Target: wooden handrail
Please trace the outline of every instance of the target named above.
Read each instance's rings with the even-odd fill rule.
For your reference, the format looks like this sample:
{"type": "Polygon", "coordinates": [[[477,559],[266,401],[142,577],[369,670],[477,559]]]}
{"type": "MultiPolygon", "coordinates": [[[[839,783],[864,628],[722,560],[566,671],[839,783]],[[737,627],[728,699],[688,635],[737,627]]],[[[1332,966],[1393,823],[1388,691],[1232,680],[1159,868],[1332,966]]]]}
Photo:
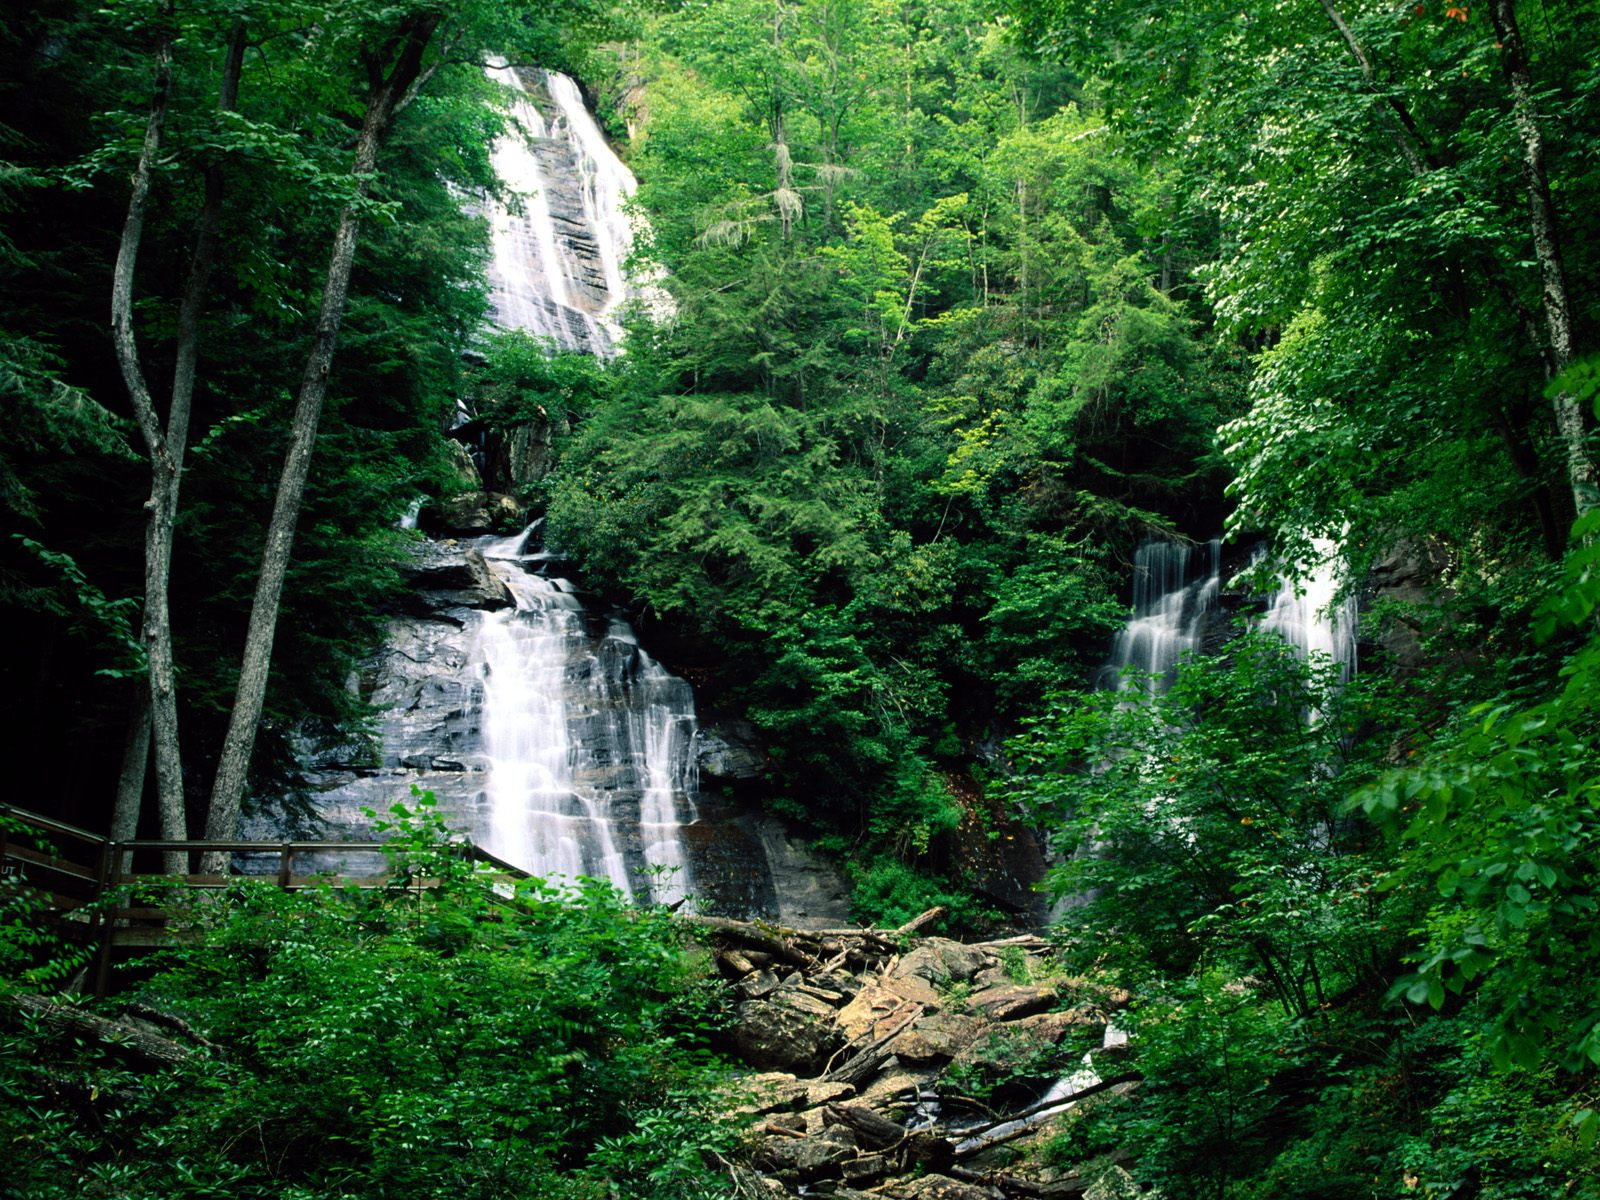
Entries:
{"type": "Polygon", "coordinates": [[[69,837],[96,846],[102,846],[110,843],[110,838],[10,804],[0,803],[0,816],[11,816],[25,824],[50,834],[69,837]]]}
{"type": "Polygon", "coordinates": [[[383,842],[251,841],[226,841],[140,839],[114,843],[120,850],[172,850],[192,852],[275,853],[288,849],[293,852],[382,852],[388,844],[383,842]]]}
{"type": "MultiPolygon", "coordinates": [[[[93,979],[96,995],[106,993],[113,949],[138,934],[148,938],[153,931],[125,924],[132,916],[154,920],[147,910],[97,904],[126,884],[165,884],[201,890],[221,888],[238,879],[272,880],[287,891],[326,884],[376,888],[393,885],[395,875],[354,876],[294,873],[293,860],[298,854],[319,853],[343,855],[384,853],[391,843],[371,842],[134,839],[122,842],[10,804],[0,804],[0,816],[10,817],[28,829],[56,839],[72,839],[87,848],[86,861],[21,846],[0,826],[0,863],[10,860],[87,886],[85,897],[67,896],[29,884],[30,888],[50,896],[58,917],[89,917],[85,931],[96,948],[93,979]],[[130,870],[131,856],[136,851],[277,855],[277,871],[254,875],[195,875],[130,870]]],[[[464,839],[449,843],[450,848],[472,860],[488,864],[498,873],[525,880],[530,873],[464,839]]],[[[413,879],[410,886],[428,888],[438,881],[413,879]]]]}

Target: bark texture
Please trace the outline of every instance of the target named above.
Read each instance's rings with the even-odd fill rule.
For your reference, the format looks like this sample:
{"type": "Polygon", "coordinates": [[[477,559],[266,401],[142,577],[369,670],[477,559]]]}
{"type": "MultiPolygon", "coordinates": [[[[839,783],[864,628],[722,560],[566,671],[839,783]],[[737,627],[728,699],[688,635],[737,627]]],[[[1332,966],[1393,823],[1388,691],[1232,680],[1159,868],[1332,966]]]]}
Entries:
{"type": "MultiPolygon", "coordinates": [[[[170,43],[163,42],[156,52],[156,82],[115,262],[111,302],[111,331],[116,360],[148,453],[152,474],[151,496],[146,502],[146,590],[143,628],[151,702],[150,714],[156,749],[158,801],[163,838],[182,840],[188,836],[177,753],[175,678],[170,643],[170,623],[165,584],[170,560],[172,513],[177,470],[139,360],[132,320],[133,281],[142,237],[154,163],[160,151],[171,90],[172,64],[170,43]]],[[[180,871],[185,867],[179,855],[168,854],[167,870],[180,871]]]]}
{"type": "MultiPolygon", "coordinates": [[[[1511,96],[1513,123],[1523,150],[1522,167],[1528,197],[1531,232],[1540,273],[1552,371],[1558,375],[1569,365],[1575,355],[1572,313],[1559,233],[1559,221],[1552,198],[1546,169],[1544,137],[1535,102],[1532,73],[1516,17],[1514,0],[1493,0],[1490,11],[1502,52],[1502,65],[1511,96]]],[[[1555,425],[1563,450],[1576,513],[1580,518],[1600,503],[1600,474],[1588,447],[1588,422],[1577,396],[1563,390],[1553,398],[1555,425]]]]}
{"type": "MultiPolygon", "coordinates": [[[[145,503],[146,521],[143,639],[148,667],[148,702],[132,714],[128,745],[113,823],[131,837],[137,822],[144,774],[145,742],[153,743],[162,837],[178,840],[188,837],[178,722],[176,672],[169,599],[176,512],[198,363],[199,326],[215,258],[215,245],[222,204],[222,170],[215,158],[204,169],[205,196],[179,307],[175,365],[164,430],[142,371],[131,321],[133,281],[148,199],[152,164],[159,153],[171,87],[171,47],[164,43],[157,54],[157,82],[114,272],[112,303],[113,338],[120,368],[145,445],[151,471],[150,494],[145,503]]],[[[243,21],[235,21],[229,40],[219,91],[218,112],[235,108],[247,36],[243,21]]],[[[181,854],[168,854],[166,868],[176,873],[188,867],[181,854]]]]}

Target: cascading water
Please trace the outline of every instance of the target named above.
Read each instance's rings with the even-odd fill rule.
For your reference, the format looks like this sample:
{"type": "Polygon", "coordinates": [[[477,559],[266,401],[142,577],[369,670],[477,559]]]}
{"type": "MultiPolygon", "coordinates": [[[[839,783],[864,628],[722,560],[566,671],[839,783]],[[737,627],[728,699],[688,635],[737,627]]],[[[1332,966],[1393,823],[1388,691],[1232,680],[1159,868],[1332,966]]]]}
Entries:
{"type": "MultiPolygon", "coordinates": [[[[525,554],[533,527],[511,538],[479,538],[473,544],[419,542],[412,571],[417,591],[408,613],[394,617],[385,652],[353,684],[379,712],[377,761],[358,748],[307,749],[307,767],[328,832],[358,836],[370,828],[366,812],[386,813],[411,790],[431,792],[446,823],[498,857],[557,883],[583,876],[605,879],[640,902],[673,903],[688,895],[692,878],[681,829],[698,820],[697,727],[691,688],[644,653],[626,622],[591,614],[568,581],[548,574],[549,556],[525,554]]],[[[515,131],[496,141],[491,157],[517,207],[485,204],[491,227],[491,290],[497,324],[550,338],[558,347],[602,355],[617,354],[617,307],[631,298],[650,303],[660,290],[634,286],[625,273],[634,231],[624,205],[635,181],[608,146],[572,79],[553,73],[513,69],[501,62],[488,69],[511,93],[515,131]]],[[[400,524],[415,527],[415,506],[400,524]]]]}
{"type": "Polygon", "coordinates": [[[626,204],[637,182],[610,147],[572,79],[558,73],[514,68],[497,59],[488,69],[489,76],[509,88],[513,130],[495,141],[490,159],[505,186],[517,197],[515,208],[493,201],[484,206],[492,232],[491,299],[497,325],[550,339],[561,348],[608,356],[617,353],[621,331],[616,311],[627,300],[640,300],[659,313],[666,307],[664,292],[650,280],[631,280],[625,272],[636,234],[626,204]]]}
{"type": "Polygon", "coordinates": [[[477,641],[483,681],[483,753],[487,761],[485,846],[493,852],[546,878],[601,877],[640,899],[669,904],[688,894],[688,867],[679,835],[682,825],[696,819],[695,718],[691,689],[643,652],[627,624],[613,617],[598,638],[591,634],[589,615],[565,582],[528,571],[522,551],[528,531],[512,538],[483,540],[479,545],[491,570],[510,589],[516,607],[485,615],[477,641]]]}
{"type": "Polygon", "coordinates": [[[1133,589],[1133,615],[1114,642],[1111,659],[1101,671],[1098,687],[1113,691],[1132,681],[1157,692],[1169,683],[1183,654],[1199,649],[1207,623],[1216,610],[1220,594],[1221,541],[1212,540],[1204,549],[1174,541],[1146,541],[1135,554],[1133,589]]]}
{"type": "MultiPolygon", "coordinates": [[[[1215,539],[1203,547],[1169,541],[1149,541],[1140,546],[1134,559],[1133,614],[1116,638],[1111,657],[1097,680],[1100,688],[1117,690],[1133,679],[1158,692],[1170,682],[1182,655],[1200,649],[1209,622],[1217,616],[1221,593],[1221,542],[1215,539]]],[[[1338,667],[1345,679],[1355,670],[1357,622],[1354,598],[1333,602],[1342,585],[1335,568],[1336,550],[1332,543],[1318,542],[1319,563],[1303,580],[1284,579],[1271,596],[1257,628],[1279,635],[1303,657],[1323,654],[1338,667]]]]}
{"type": "Polygon", "coordinates": [[[1284,579],[1274,594],[1260,623],[1260,629],[1277,634],[1294,647],[1301,657],[1325,656],[1339,669],[1341,679],[1348,679],[1356,668],[1356,632],[1358,623],[1355,598],[1347,595],[1336,601],[1342,582],[1336,569],[1336,549],[1333,543],[1319,540],[1314,544],[1320,558],[1313,571],[1303,580],[1284,579]]]}
{"type": "MultiPolygon", "coordinates": [[[[597,638],[580,601],[564,582],[528,571],[523,552],[525,534],[479,543],[491,571],[507,585],[516,607],[485,616],[476,646],[483,678],[483,733],[489,849],[546,877],[599,876],[642,899],[671,904],[688,893],[689,871],[679,829],[696,818],[695,717],[691,689],[644,653],[627,624],[613,618],[597,638]]],[[[558,73],[512,68],[499,59],[487,71],[510,91],[513,130],[496,141],[491,158],[505,186],[520,198],[516,211],[500,203],[486,206],[492,229],[491,296],[497,325],[548,338],[561,348],[608,356],[619,352],[618,308],[631,299],[664,310],[664,293],[649,280],[635,281],[626,272],[636,230],[625,205],[637,184],[609,145],[572,79],[558,73]]]]}

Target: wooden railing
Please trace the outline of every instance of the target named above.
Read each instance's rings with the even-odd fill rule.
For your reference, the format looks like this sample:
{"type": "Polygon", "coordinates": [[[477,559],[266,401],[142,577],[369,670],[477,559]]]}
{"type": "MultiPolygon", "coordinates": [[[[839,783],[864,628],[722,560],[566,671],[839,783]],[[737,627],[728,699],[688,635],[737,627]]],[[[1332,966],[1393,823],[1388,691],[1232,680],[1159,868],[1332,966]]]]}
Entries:
{"type": "MultiPolygon", "coordinates": [[[[120,948],[168,945],[169,909],[139,898],[179,889],[189,892],[221,889],[243,878],[266,878],[287,891],[319,886],[390,889],[398,883],[382,843],[303,841],[180,841],[153,839],[118,841],[16,806],[0,804],[0,882],[23,887],[43,901],[43,919],[61,936],[93,948],[89,977],[96,995],[106,994],[113,957],[120,948]],[[179,853],[190,867],[208,852],[247,857],[249,870],[236,874],[178,872],[150,868],[179,853]],[[326,870],[296,870],[313,855],[325,855],[338,863],[326,870]],[[31,842],[42,842],[46,848],[19,842],[19,834],[31,842]],[[361,873],[351,873],[352,860],[360,865],[361,873]]],[[[454,844],[466,858],[489,865],[497,873],[513,879],[528,878],[528,873],[467,841],[454,844]]],[[[404,886],[426,889],[433,881],[412,876],[404,886]]]]}

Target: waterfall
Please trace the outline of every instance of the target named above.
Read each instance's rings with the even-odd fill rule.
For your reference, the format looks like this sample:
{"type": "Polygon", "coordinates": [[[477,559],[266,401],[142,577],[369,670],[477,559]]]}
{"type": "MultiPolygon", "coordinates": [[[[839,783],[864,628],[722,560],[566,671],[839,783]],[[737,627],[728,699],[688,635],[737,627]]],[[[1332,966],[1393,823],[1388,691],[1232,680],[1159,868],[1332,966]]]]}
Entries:
{"type": "Polygon", "coordinates": [[[1260,629],[1278,634],[1304,658],[1320,655],[1325,656],[1339,669],[1341,679],[1348,679],[1356,667],[1356,632],[1358,624],[1355,598],[1348,595],[1336,601],[1342,582],[1337,570],[1337,552],[1334,543],[1318,539],[1314,544],[1320,556],[1314,568],[1304,579],[1285,578],[1281,580],[1260,623],[1260,629]]]}
{"type": "MultiPolygon", "coordinates": [[[[546,878],[594,875],[641,899],[670,904],[687,895],[689,872],[679,829],[696,819],[695,716],[691,689],[644,653],[627,623],[612,618],[597,638],[580,600],[563,581],[532,573],[523,551],[530,529],[517,537],[479,542],[490,570],[507,585],[516,607],[485,615],[474,650],[481,670],[488,848],[546,878]]],[[[636,230],[626,206],[637,182],[610,147],[573,80],[560,73],[512,68],[499,59],[488,66],[488,75],[508,88],[513,129],[492,147],[492,162],[518,205],[486,204],[492,234],[491,297],[497,326],[525,330],[564,348],[609,357],[619,350],[618,308],[631,299],[665,312],[665,294],[652,279],[630,280],[627,270],[636,230]]]]}
{"type": "MultiPolygon", "coordinates": [[[[416,590],[407,611],[392,618],[384,652],[350,682],[377,712],[377,755],[358,745],[302,748],[308,779],[318,790],[317,809],[329,832],[357,838],[370,832],[370,813],[385,814],[412,789],[432,792],[444,822],[514,866],[558,883],[584,876],[606,880],[640,902],[675,903],[693,886],[681,829],[698,821],[697,728],[692,690],[643,651],[627,622],[590,612],[571,583],[548,572],[552,555],[525,553],[537,522],[513,537],[415,545],[412,572],[416,590]]],[[[507,90],[513,129],[492,146],[492,161],[514,203],[482,203],[491,230],[490,292],[497,324],[545,337],[560,348],[608,356],[618,353],[618,308],[628,300],[656,303],[663,293],[648,280],[637,284],[626,273],[635,231],[625,205],[635,181],[607,144],[573,80],[555,73],[512,68],[501,60],[487,69],[507,90]]],[[[417,505],[400,522],[414,528],[417,505]]]]}
{"type": "Polygon", "coordinates": [[[516,199],[512,205],[490,200],[483,207],[491,225],[491,301],[498,327],[525,330],[562,348],[607,356],[616,354],[621,333],[617,311],[627,300],[640,300],[659,315],[668,308],[662,291],[652,279],[631,280],[626,271],[637,231],[626,206],[637,182],[609,145],[572,79],[559,73],[515,68],[493,59],[486,73],[508,89],[512,130],[496,140],[490,156],[496,172],[516,199]]]}
{"type": "Polygon", "coordinates": [[[1102,670],[1096,686],[1108,690],[1120,689],[1129,673],[1144,687],[1158,691],[1170,682],[1183,655],[1199,649],[1209,619],[1216,610],[1220,593],[1221,541],[1213,540],[1202,548],[1179,542],[1154,540],[1142,544],[1135,554],[1133,589],[1133,615],[1115,640],[1110,660],[1102,670]]]}
{"type": "Polygon", "coordinates": [[[598,636],[591,632],[591,616],[566,582],[532,573],[521,551],[528,533],[478,542],[491,570],[510,589],[516,607],[485,615],[475,644],[482,680],[482,751],[487,764],[485,848],[548,879],[561,880],[583,875],[606,879],[641,900],[670,904],[687,894],[690,880],[679,829],[696,818],[695,716],[691,688],[647,656],[625,621],[612,617],[598,636]]]}

